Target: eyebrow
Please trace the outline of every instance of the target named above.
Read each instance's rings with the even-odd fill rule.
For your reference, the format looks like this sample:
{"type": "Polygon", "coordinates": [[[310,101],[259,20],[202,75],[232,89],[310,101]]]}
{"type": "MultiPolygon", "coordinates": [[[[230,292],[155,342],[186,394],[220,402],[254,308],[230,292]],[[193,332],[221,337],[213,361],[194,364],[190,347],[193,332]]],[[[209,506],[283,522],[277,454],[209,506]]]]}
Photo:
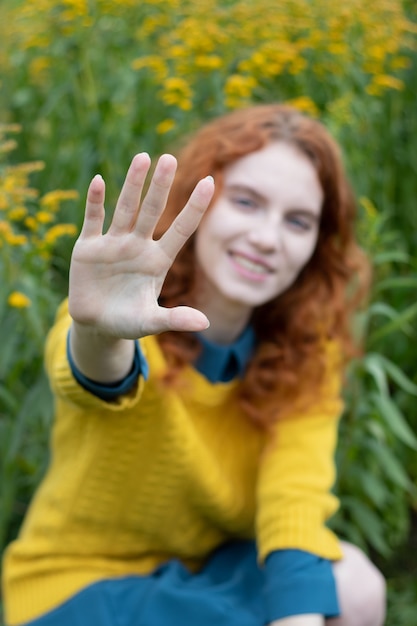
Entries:
{"type": "Polygon", "coordinates": [[[310,208],[302,209],[300,209],[295,208],[291,210],[298,215],[300,215],[304,217],[316,220],[320,220],[321,214],[317,212],[315,211],[317,210],[310,208]]]}
{"type": "Polygon", "coordinates": [[[245,193],[250,195],[254,198],[260,201],[264,201],[267,199],[263,195],[249,186],[240,184],[233,184],[229,185],[225,185],[225,189],[230,192],[236,192],[245,193]]]}

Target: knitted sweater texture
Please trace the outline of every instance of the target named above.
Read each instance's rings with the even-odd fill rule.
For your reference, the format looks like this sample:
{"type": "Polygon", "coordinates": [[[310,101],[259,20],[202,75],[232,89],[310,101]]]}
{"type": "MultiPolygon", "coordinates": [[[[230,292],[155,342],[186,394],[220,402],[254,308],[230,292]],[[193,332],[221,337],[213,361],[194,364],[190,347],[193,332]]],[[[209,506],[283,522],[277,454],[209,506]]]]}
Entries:
{"type": "Polygon", "coordinates": [[[274,434],[259,431],[242,412],[235,398],[239,381],[213,384],[191,367],[187,367],[175,388],[165,387],[161,380],[167,364],[154,336],[140,340],[149,365],[150,375],[146,382],[141,378],[130,394],[108,403],[89,393],[74,380],[66,356],[66,338],[71,321],[64,302],[46,344],[46,365],[55,399],[55,418],[51,445],[52,453],[49,469],[34,498],[18,539],[7,548],[4,564],[3,583],[7,625],[21,624],[51,610],[87,585],[105,578],[148,573],[171,558],[179,558],[192,569],[198,569],[215,548],[233,538],[256,538],[261,564],[271,551],[288,548],[301,549],[332,560],[342,557],[338,540],[325,524],[339,504],[330,490],[335,478],[334,461],[338,419],[341,412],[340,375],[330,348],[326,379],[314,402],[278,421],[274,434]]]}

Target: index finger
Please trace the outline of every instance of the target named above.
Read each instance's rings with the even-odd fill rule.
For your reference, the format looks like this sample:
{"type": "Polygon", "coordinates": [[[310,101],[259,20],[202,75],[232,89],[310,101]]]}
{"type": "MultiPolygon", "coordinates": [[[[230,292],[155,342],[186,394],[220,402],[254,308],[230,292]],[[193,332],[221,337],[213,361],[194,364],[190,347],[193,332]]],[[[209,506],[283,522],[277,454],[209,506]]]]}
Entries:
{"type": "Polygon", "coordinates": [[[159,241],[162,248],[169,258],[173,260],[187,240],[196,230],[203,216],[211,201],[214,191],[214,181],[212,176],[209,176],[199,181],[185,206],[159,241]]]}

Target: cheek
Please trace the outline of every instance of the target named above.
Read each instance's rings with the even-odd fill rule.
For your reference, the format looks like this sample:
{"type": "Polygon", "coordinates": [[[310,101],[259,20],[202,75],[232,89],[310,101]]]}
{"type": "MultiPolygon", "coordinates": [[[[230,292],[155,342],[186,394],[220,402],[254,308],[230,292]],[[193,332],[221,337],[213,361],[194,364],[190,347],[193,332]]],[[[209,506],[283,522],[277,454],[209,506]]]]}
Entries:
{"type": "Polygon", "coordinates": [[[202,224],[196,234],[195,247],[196,262],[200,267],[205,268],[211,264],[216,254],[217,244],[217,238],[216,233],[212,231],[210,223],[206,223],[202,224]]]}
{"type": "Polygon", "coordinates": [[[239,221],[239,216],[233,214],[221,205],[217,205],[212,208],[198,228],[196,235],[196,256],[198,261],[201,255],[205,258],[210,256],[214,258],[218,256],[220,250],[226,249],[229,243],[237,237],[241,229],[241,224],[239,221]]]}
{"type": "Polygon", "coordinates": [[[314,253],[316,247],[317,241],[317,233],[311,235],[311,237],[305,238],[304,237],[299,240],[294,240],[291,245],[289,249],[290,256],[293,267],[301,271],[304,267],[310,260],[314,253]]]}

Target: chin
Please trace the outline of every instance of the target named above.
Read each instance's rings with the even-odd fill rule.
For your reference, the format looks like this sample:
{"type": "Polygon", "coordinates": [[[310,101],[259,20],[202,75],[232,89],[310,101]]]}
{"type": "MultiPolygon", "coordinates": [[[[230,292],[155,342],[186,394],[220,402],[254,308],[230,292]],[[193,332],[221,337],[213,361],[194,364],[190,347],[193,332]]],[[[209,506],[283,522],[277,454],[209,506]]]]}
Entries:
{"type": "Polygon", "coordinates": [[[224,293],[224,294],[229,301],[234,303],[235,305],[253,309],[262,306],[266,304],[272,300],[276,297],[275,295],[271,296],[259,297],[253,297],[243,296],[239,293],[234,294],[229,291],[224,293]]]}

